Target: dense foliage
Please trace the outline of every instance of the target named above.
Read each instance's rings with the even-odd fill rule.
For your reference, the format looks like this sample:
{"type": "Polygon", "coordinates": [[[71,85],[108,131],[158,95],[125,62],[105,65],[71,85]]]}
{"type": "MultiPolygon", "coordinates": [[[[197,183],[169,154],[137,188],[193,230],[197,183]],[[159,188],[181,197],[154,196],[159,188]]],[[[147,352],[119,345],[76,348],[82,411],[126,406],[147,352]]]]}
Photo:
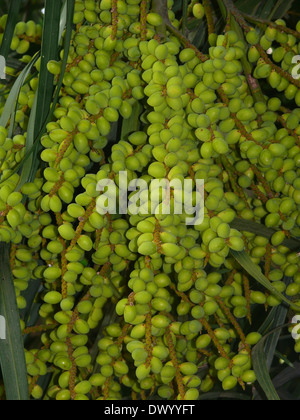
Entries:
{"type": "Polygon", "coordinates": [[[12,8],[0,18],[0,49],[7,60],[6,79],[0,87],[0,234],[3,268],[0,281],[0,316],[8,313],[8,305],[18,305],[21,328],[7,316],[7,329],[15,349],[0,340],[0,359],[2,370],[1,398],[16,398],[16,389],[27,398],[52,400],[109,399],[166,399],[195,400],[207,397],[226,398],[226,392],[239,398],[279,398],[269,376],[270,366],[278,373],[281,367],[296,361],[300,342],[291,338],[292,325],[276,351],[280,330],[266,337],[274,327],[285,327],[300,310],[300,274],[299,270],[300,230],[300,82],[298,75],[300,48],[300,23],[287,15],[292,2],[271,11],[285,15],[286,19],[257,18],[253,12],[230,0],[211,1],[101,0],[52,1],[46,0],[44,22],[38,1],[31,18],[25,4],[17,0],[25,18],[9,28],[19,12],[12,8]],[[97,183],[105,179],[113,180],[120,191],[124,170],[129,181],[140,179],[150,185],[154,179],[192,181],[194,189],[190,196],[179,196],[180,204],[190,201],[193,206],[199,198],[196,180],[204,180],[204,221],[186,225],[187,214],[174,214],[178,194],[171,190],[171,214],[162,214],[162,203],[168,195],[161,190],[160,201],[153,214],[144,214],[148,204],[136,214],[113,214],[101,212],[97,204],[100,193],[97,183]],[[18,363],[17,380],[9,373],[10,363],[18,363]],[[13,280],[15,297],[4,284],[13,280]]]}

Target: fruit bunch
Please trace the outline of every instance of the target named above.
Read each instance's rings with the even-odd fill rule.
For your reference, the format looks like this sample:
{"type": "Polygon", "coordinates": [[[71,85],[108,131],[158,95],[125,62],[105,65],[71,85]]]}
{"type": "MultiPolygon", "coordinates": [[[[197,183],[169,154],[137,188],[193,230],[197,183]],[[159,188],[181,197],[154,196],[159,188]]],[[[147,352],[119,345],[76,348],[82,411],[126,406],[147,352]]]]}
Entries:
{"type": "MultiPolygon", "coordinates": [[[[14,121],[0,128],[1,183],[0,188],[0,240],[11,244],[10,264],[20,313],[25,314],[34,302],[39,305],[36,323],[20,314],[22,333],[28,337],[39,334],[33,345],[24,346],[31,398],[56,400],[117,399],[144,399],[158,396],[163,399],[194,400],[220,385],[226,391],[239,387],[245,390],[257,380],[252,364],[252,349],[260,340],[253,317],[260,305],[267,311],[282,304],[283,293],[297,304],[300,291],[299,257],[300,217],[300,108],[299,80],[293,78],[293,56],[300,52],[299,29],[288,29],[284,21],[265,22],[241,15],[229,0],[223,2],[230,18],[223,34],[215,33],[210,1],[191,2],[189,12],[197,19],[208,20],[210,47],[206,55],[200,51],[180,32],[180,24],[172,10],[173,1],[121,0],[76,0],[71,44],[58,103],[41,139],[40,165],[33,179],[23,184],[18,169],[25,156],[29,116],[34,104],[39,77],[39,60],[35,66],[36,73],[26,80],[20,92],[14,121]],[[188,195],[177,196],[174,189],[161,191],[154,210],[148,198],[136,213],[130,206],[127,213],[106,211],[98,186],[102,180],[112,180],[120,203],[124,171],[128,182],[142,180],[153,190],[153,180],[190,182],[194,190],[188,195]],[[236,254],[246,254],[267,279],[269,287],[263,287],[237,262],[236,254]],[[204,180],[204,217],[186,224],[202,194],[197,188],[198,180],[204,180]],[[190,203],[180,215],[173,210],[179,204],[190,203]],[[164,215],[162,207],[168,199],[171,212],[164,215]],[[32,299],[27,292],[35,287],[37,291],[32,299]],[[271,95],[262,78],[275,90],[271,95]],[[285,100],[278,98],[277,92],[284,92],[285,100]]],[[[30,22],[17,24],[11,49],[24,57],[30,45],[40,42],[41,28],[30,22]]],[[[60,61],[49,61],[48,70],[58,83],[63,61],[63,50],[60,61]]],[[[0,21],[0,29],[6,24],[4,16],[0,21]]],[[[300,352],[300,340],[294,349],[300,352]]]]}

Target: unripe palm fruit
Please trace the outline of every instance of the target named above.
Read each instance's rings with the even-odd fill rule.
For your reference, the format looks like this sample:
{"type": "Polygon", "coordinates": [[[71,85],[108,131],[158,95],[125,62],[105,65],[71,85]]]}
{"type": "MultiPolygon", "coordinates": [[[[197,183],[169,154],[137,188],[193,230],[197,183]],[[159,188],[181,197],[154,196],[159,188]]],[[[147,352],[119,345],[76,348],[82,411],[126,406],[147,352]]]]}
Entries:
{"type": "Polygon", "coordinates": [[[228,377],[224,379],[222,383],[222,388],[223,386],[224,391],[228,391],[236,387],[237,383],[237,378],[236,378],[232,376],[228,376],[228,377]]]}
{"type": "Polygon", "coordinates": [[[142,364],[136,370],[136,375],[139,381],[140,381],[147,378],[150,374],[151,369],[150,367],[146,367],[146,365],[142,364]]]}
{"type": "Polygon", "coordinates": [[[162,17],[159,14],[155,13],[152,12],[147,15],[147,21],[150,25],[154,26],[158,26],[162,25],[163,21],[162,17]]]}
{"type": "Polygon", "coordinates": [[[247,42],[251,45],[255,45],[259,43],[259,35],[257,31],[256,30],[252,30],[247,33],[246,38],[247,42]]]}
{"type": "Polygon", "coordinates": [[[59,75],[61,71],[61,67],[60,63],[57,62],[53,60],[52,60],[47,63],[47,68],[50,73],[54,75],[59,75]]]}
{"type": "Polygon", "coordinates": [[[71,224],[67,224],[67,223],[58,227],[59,234],[65,239],[67,240],[71,240],[74,238],[75,234],[75,233],[74,229],[73,229],[71,224]]]}
{"type": "Polygon", "coordinates": [[[205,13],[205,11],[203,5],[200,3],[196,3],[193,7],[193,13],[194,17],[198,19],[202,19],[204,17],[205,13]]]}
{"type": "Polygon", "coordinates": [[[246,342],[250,345],[255,345],[260,341],[262,337],[259,333],[254,332],[249,334],[248,334],[246,338],[246,342]]]}
{"type": "Polygon", "coordinates": [[[61,294],[59,292],[51,291],[53,292],[49,292],[44,296],[44,300],[46,303],[53,304],[57,304],[61,302],[62,298],[61,294]]]}

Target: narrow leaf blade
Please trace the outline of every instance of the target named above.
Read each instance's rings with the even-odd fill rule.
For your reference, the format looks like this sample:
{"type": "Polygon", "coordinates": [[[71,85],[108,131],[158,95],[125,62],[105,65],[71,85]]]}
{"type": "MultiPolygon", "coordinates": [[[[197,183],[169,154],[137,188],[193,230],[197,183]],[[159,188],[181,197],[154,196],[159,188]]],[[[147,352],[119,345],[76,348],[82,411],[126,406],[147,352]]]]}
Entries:
{"type": "Polygon", "coordinates": [[[261,387],[265,393],[268,400],[273,401],[280,401],[280,399],[270,376],[265,353],[265,346],[268,339],[274,334],[280,333],[280,332],[286,325],[282,325],[275,329],[269,333],[253,348],[252,352],[252,356],[253,368],[256,375],[258,381],[261,387]]]}
{"type": "Polygon", "coordinates": [[[5,339],[0,339],[0,360],[2,375],[3,377],[7,400],[28,400],[29,396],[25,356],[20,325],[20,321],[12,275],[9,260],[9,245],[0,242],[0,253],[2,263],[0,275],[0,315],[4,318],[6,328],[5,335],[5,339]]]}
{"type": "MultiPolygon", "coordinates": [[[[278,343],[279,337],[280,339],[281,330],[278,330],[267,338],[265,345],[265,349],[266,361],[268,369],[270,369],[272,364],[278,343]]],[[[273,328],[275,328],[281,325],[285,322],[288,311],[288,309],[282,305],[281,305],[277,307],[276,308],[275,315],[274,319],[273,328]]]]}
{"type": "Polygon", "coordinates": [[[20,0],[11,0],[10,7],[8,14],[8,19],[6,21],[10,23],[6,25],[0,50],[0,55],[7,59],[10,49],[11,43],[14,33],[15,26],[18,20],[18,15],[21,5],[22,1],[20,0]]]}
{"type": "MultiPolygon", "coordinates": [[[[26,151],[30,150],[32,147],[36,138],[40,132],[49,113],[52,100],[54,87],[53,84],[54,76],[50,74],[47,68],[47,64],[49,61],[58,58],[60,24],[61,12],[60,8],[61,0],[46,0],[45,15],[43,27],[43,31],[41,55],[41,62],[38,87],[34,105],[29,118],[26,145],[26,151]]],[[[24,183],[32,181],[31,176],[36,172],[38,160],[36,155],[38,152],[38,148],[35,148],[30,157],[28,164],[24,166],[20,177],[19,188],[21,188],[24,183]]]]}
{"type": "MultiPolygon", "coordinates": [[[[271,239],[276,230],[269,228],[262,224],[256,222],[250,221],[252,222],[239,218],[237,218],[230,224],[232,228],[234,228],[240,231],[244,231],[253,233],[257,235],[265,237],[271,239]]],[[[300,250],[300,243],[299,239],[295,238],[286,238],[282,243],[282,245],[294,251],[300,250]]]]}
{"type": "Polygon", "coordinates": [[[14,113],[16,104],[21,88],[26,80],[38,58],[37,54],[26,66],[18,77],[14,84],[6,101],[0,120],[0,126],[6,127],[10,119],[14,113]]]}
{"type": "Polygon", "coordinates": [[[296,305],[292,302],[287,299],[284,295],[274,288],[270,281],[266,278],[259,268],[251,259],[248,254],[244,251],[239,252],[231,250],[231,253],[233,256],[242,267],[258,282],[268,290],[276,297],[289,305],[291,308],[299,311],[300,307],[296,305]]]}

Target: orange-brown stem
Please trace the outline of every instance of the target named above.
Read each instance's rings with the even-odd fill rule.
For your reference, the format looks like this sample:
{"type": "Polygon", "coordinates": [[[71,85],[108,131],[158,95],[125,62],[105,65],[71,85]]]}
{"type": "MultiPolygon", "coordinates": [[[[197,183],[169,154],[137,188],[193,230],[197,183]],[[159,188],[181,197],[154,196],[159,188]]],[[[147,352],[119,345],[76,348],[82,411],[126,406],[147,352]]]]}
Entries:
{"type": "Polygon", "coordinates": [[[246,342],[246,338],[244,333],[237,321],[235,317],[232,314],[229,308],[226,306],[221,298],[217,296],[215,299],[224,313],[235,329],[239,336],[246,350],[251,354],[251,350],[249,346],[246,342]]]}
{"type": "Polygon", "coordinates": [[[184,400],[185,395],[185,391],[182,376],[180,370],[179,364],[177,359],[176,352],[174,345],[170,328],[168,327],[165,334],[166,339],[170,353],[171,358],[173,365],[176,370],[176,381],[179,393],[181,399],[184,400]]]}

